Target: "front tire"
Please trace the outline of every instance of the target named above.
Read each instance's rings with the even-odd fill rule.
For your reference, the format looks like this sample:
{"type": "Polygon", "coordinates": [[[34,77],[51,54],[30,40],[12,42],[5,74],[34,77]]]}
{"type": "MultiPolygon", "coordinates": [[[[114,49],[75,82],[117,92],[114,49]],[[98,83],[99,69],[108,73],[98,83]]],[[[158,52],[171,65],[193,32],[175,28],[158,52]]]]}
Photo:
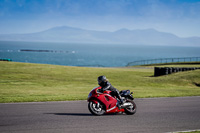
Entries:
{"type": "Polygon", "coordinates": [[[88,108],[90,112],[94,115],[98,115],[99,116],[104,114],[105,112],[103,105],[100,103],[99,102],[95,103],[92,101],[91,100],[88,104],[88,108]]]}
{"type": "Polygon", "coordinates": [[[126,114],[128,115],[132,115],[136,113],[137,106],[136,105],[134,101],[128,99],[126,102],[129,103],[133,104],[132,105],[126,108],[124,108],[126,114]]]}

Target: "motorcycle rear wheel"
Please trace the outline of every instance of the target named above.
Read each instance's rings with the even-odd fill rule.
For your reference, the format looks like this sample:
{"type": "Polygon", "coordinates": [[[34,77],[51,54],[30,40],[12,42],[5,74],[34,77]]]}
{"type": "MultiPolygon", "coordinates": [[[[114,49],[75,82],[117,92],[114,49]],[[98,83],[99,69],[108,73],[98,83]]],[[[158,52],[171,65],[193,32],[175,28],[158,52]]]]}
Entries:
{"type": "Polygon", "coordinates": [[[125,108],[124,109],[125,113],[128,115],[132,115],[136,113],[137,106],[136,106],[135,102],[131,100],[129,100],[125,101],[132,104],[132,106],[125,108]]]}
{"type": "Polygon", "coordinates": [[[94,115],[98,115],[99,116],[104,114],[105,112],[105,111],[102,104],[98,102],[97,104],[92,101],[91,100],[88,104],[88,108],[90,112],[94,115]]]}

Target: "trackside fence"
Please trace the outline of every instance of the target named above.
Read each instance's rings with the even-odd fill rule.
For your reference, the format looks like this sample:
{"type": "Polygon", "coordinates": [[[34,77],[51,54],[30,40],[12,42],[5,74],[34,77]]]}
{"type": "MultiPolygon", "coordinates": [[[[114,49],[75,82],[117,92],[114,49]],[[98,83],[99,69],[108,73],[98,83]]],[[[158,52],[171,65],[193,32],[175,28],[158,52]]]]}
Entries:
{"type": "Polygon", "coordinates": [[[158,64],[173,63],[184,62],[182,63],[187,62],[198,62],[200,61],[200,57],[185,57],[183,58],[165,58],[155,59],[143,60],[131,62],[130,62],[125,66],[130,66],[145,65],[158,64]]]}

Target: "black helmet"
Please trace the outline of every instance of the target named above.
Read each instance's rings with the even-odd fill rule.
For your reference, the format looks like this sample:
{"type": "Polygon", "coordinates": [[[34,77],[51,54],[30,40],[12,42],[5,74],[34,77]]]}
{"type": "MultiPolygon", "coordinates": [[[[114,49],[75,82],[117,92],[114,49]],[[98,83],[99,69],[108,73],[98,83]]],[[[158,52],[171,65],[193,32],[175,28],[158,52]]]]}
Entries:
{"type": "Polygon", "coordinates": [[[97,79],[99,85],[100,85],[104,84],[107,80],[105,76],[99,76],[97,79]]]}

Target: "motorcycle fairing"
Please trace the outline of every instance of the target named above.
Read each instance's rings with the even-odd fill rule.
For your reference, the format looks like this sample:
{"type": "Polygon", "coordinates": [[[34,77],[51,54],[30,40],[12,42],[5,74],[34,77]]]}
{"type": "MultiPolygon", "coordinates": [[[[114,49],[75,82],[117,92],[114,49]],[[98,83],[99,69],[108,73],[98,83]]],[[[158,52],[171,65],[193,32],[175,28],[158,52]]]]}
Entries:
{"type": "Polygon", "coordinates": [[[101,87],[97,87],[93,89],[90,93],[92,94],[91,97],[88,98],[88,102],[90,100],[97,104],[100,101],[104,104],[106,108],[106,112],[109,113],[120,112],[124,112],[124,109],[119,109],[117,106],[117,100],[112,96],[110,94],[111,91],[104,91],[104,93],[99,92],[98,90],[102,88],[101,87]]]}
{"type": "Polygon", "coordinates": [[[116,107],[117,100],[115,98],[108,94],[100,94],[97,98],[106,106],[106,110],[108,110],[114,107],[116,107]]]}

